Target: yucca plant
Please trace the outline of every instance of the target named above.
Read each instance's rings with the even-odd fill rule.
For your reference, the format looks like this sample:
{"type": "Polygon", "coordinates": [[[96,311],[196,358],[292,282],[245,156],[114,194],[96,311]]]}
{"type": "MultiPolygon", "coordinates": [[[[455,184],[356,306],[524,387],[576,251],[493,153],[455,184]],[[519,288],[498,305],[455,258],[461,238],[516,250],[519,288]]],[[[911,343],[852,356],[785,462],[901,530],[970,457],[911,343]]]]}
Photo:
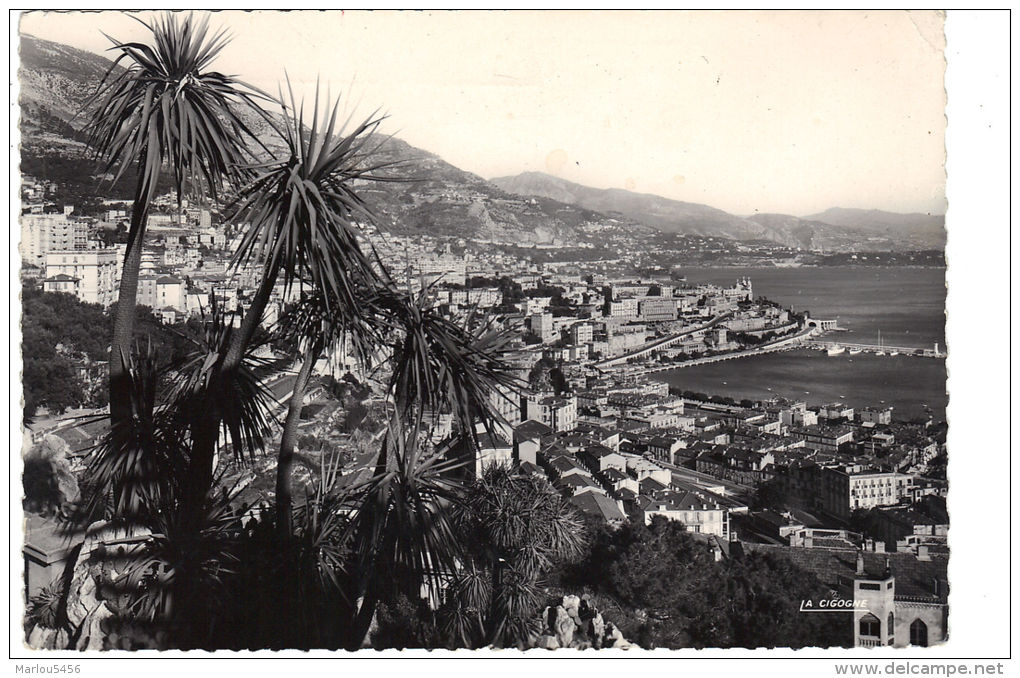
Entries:
{"type": "Polygon", "coordinates": [[[393,414],[383,439],[380,457],[387,460],[388,468],[377,468],[367,487],[358,498],[356,512],[351,523],[353,587],[351,598],[360,601],[355,615],[349,649],[357,649],[364,641],[379,602],[401,593],[410,599],[419,599],[424,591],[434,595],[443,589],[446,581],[457,568],[460,551],[451,520],[450,505],[458,499],[462,486],[456,472],[465,461],[450,458],[441,450],[434,450],[422,445],[419,427],[405,427],[400,417],[393,414]]]}
{"type": "Polygon", "coordinates": [[[88,456],[83,501],[78,507],[73,520],[78,526],[86,526],[97,520],[111,520],[124,525],[144,525],[153,512],[150,502],[161,502],[166,494],[179,494],[188,455],[185,433],[178,426],[178,414],[158,400],[158,386],[170,376],[171,367],[161,363],[153,345],[147,342],[125,357],[128,404],[128,415],[114,418],[111,412],[109,429],[88,456]]]}
{"type": "Polygon", "coordinates": [[[141,256],[149,210],[163,169],[170,169],[179,200],[187,188],[199,185],[215,197],[225,178],[247,161],[246,142],[256,138],[238,112],[243,108],[261,112],[257,100],[265,96],[233,77],[209,69],[229,40],[223,31],[209,32],[207,17],[199,20],[169,12],[151,23],[138,19],[152,34],[151,44],[111,40],[118,55],[83,110],[89,115],[86,142],[108,173],[114,173],[114,183],[132,169],[137,173],[131,219],[119,293],[110,358],[110,406],[114,421],[129,417],[130,387],[126,362],[131,348],[141,256]]]}
{"type": "Polygon", "coordinates": [[[479,421],[491,432],[501,418],[491,399],[495,391],[519,392],[523,383],[513,375],[503,358],[509,347],[513,335],[498,326],[495,319],[470,317],[457,321],[445,315],[436,307],[431,288],[423,287],[413,294],[386,292],[378,297],[374,305],[382,309],[389,325],[394,331],[392,370],[389,389],[401,417],[412,422],[421,422],[426,413],[450,412],[456,418],[460,432],[473,444],[477,443],[475,424],[479,421]]]}
{"type": "Polygon", "coordinates": [[[336,307],[330,305],[320,290],[307,293],[281,317],[274,332],[275,336],[297,347],[301,366],[295,379],[279,447],[276,487],[276,519],[281,535],[289,535],[291,531],[291,517],[292,499],[291,476],[304,397],[314,366],[322,352],[339,346],[344,350],[352,350],[364,364],[370,360],[374,335],[371,327],[364,324],[360,318],[341,315],[336,307]]]}
{"type": "Polygon", "coordinates": [[[516,474],[507,466],[493,465],[471,484],[454,508],[457,537],[462,545],[466,564],[456,575],[452,589],[453,593],[444,613],[446,629],[454,643],[470,645],[525,646],[534,633],[541,602],[543,577],[557,562],[580,555],[586,538],[584,524],[576,511],[544,478],[516,474]]]}
{"type": "MultiPolygon", "coordinates": [[[[306,128],[303,110],[290,92],[290,104],[284,106],[284,125],[278,132],[286,145],[284,157],[248,167],[254,178],[242,186],[229,208],[234,222],[247,225],[233,260],[235,266],[254,262],[262,266],[261,281],[228,350],[214,368],[226,376],[236,370],[260,323],[278,279],[288,291],[298,280],[306,281],[313,293],[319,294],[330,314],[352,323],[364,315],[362,290],[372,287],[380,278],[379,270],[359,239],[360,222],[372,219],[372,213],[352,185],[355,180],[391,180],[378,172],[391,165],[375,159],[380,142],[373,136],[380,119],[371,117],[346,134],[337,123],[340,106],[339,100],[321,116],[317,91],[312,119],[306,128]]],[[[194,447],[192,482],[198,487],[208,487],[211,481],[214,447],[211,440],[204,440],[194,447]]]]}

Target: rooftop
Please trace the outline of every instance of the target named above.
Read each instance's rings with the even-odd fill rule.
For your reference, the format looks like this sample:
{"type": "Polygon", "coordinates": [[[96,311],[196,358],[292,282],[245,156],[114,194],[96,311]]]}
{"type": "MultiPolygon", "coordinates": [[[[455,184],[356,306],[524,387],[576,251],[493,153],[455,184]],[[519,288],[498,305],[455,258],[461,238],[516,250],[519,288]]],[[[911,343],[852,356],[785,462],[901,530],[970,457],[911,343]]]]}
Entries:
{"type": "Polygon", "coordinates": [[[764,544],[743,543],[745,551],[781,555],[789,558],[799,567],[815,574],[819,580],[834,590],[839,586],[839,577],[855,577],[857,562],[857,553],[863,553],[866,575],[878,579],[883,576],[887,560],[892,574],[896,581],[895,586],[896,597],[927,598],[935,602],[939,599],[935,595],[935,581],[947,581],[948,558],[936,554],[928,560],[921,560],[909,553],[859,552],[851,549],[801,548],[764,544]]]}

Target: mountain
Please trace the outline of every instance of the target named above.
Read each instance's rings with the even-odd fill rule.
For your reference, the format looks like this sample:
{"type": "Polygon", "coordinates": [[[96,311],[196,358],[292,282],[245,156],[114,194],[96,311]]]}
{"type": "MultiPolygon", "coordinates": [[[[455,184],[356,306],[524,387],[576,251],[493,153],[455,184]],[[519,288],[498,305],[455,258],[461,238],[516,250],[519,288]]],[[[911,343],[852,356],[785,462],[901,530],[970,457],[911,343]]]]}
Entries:
{"type": "Polygon", "coordinates": [[[866,249],[885,250],[939,248],[944,246],[943,218],[924,215],[905,215],[876,211],[834,209],[804,218],[782,214],[756,214],[745,218],[705,205],[674,200],[651,194],[641,194],[619,189],[595,189],[539,172],[527,172],[515,176],[494,178],[491,182],[510,192],[525,196],[541,196],[608,214],[617,214],[662,231],[722,237],[741,240],[762,240],[805,249],[866,249]]]}
{"type": "MultiPolygon", "coordinates": [[[[450,165],[439,157],[391,137],[380,144],[380,158],[399,164],[394,173],[406,180],[398,182],[364,182],[360,189],[368,202],[381,217],[383,229],[402,234],[429,233],[519,245],[551,244],[568,245],[591,243],[608,228],[630,233],[642,226],[606,217],[589,209],[544,198],[523,198],[510,194],[478,176],[450,165]]],[[[130,198],[131,181],[124,181],[112,188],[100,182],[96,167],[86,156],[81,130],[87,118],[79,113],[112,62],[103,57],[61,44],[22,34],[20,45],[19,91],[22,173],[59,184],[71,198],[86,203],[91,196],[130,198]]],[[[253,114],[243,116],[265,145],[274,150],[282,145],[270,126],[253,114]]]]}
{"type": "Polygon", "coordinates": [[[756,234],[755,229],[743,219],[712,207],[701,204],[677,201],[650,194],[641,194],[619,189],[597,189],[570,182],[541,172],[527,172],[516,176],[495,178],[490,182],[510,192],[526,196],[540,196],[583,207],[608,214],[616,213],[662,231],[742,239],[753,239],[756,234]]]}
{"type": "Polygon", "coordinates": [[[944,248],[946,243],[945,216],[915,213],[905,214],[882,211],[846,208],[831,208],[825,211],[805,218],[847,228],[869,234],[876,238],[905,239],[914,242],[925,243],[924,247],[935,249],[944,248]]]}
{"type": "MultiPolygon", "coordinates": [[[[846,250],[893,250],[943,247],[945,240],[942,216],[902,215],[876,211],[833,209],[805,218],[776,214],[758,214],[743,218],[709,206],[617,189],[596,189],[535,172],[488,180],[449,164],[436,155],[414,147],[397,138],[389,138],[380,147],[382,158],[398,163],[396,173],[406,181],[381,183],[369,182],[360,187],[368,202],[380,214],[383,229],[396,233],[441,235],[515,245],[604,245],[615,237],[625,239],[662,232],[776,243],[790,248],[846,250]]],[[[75,204],[78,213],[86,213],[104,197],[130,198],[130,176],[113,188],[101,182],[96,165],[86,156],[81,130],[87,119],[80,111],[111,63],[105,57],[23,34],[20,41],[21,172],[61,186],[61,199],[75,204]]],[[[244,116],[263,143],[273,150],[282,145],[269,125],[253,114],[244,116]]]]}

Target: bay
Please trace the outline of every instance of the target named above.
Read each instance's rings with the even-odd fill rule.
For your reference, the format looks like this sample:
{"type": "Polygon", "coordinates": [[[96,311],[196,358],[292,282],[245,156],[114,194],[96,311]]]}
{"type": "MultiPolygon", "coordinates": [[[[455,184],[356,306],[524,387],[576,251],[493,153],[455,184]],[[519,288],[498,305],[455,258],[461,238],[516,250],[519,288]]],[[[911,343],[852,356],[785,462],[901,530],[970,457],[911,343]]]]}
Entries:
{"type": "MultiPolygon", "coordinates": [[[[945,270],[941,268],[892,268],[882,267],[722,268],[685,268],[688,282],[730,285],[739,277],[750,277],[756,296],[763,296],[798,311],[808,310],[814,318],[836,318],[849,331],[830,334],[831,340],[876,344],[880,330],[883,345],[930,349],[937,341],[941,350],[945,351],[945,270]]],[[[819,405],[839,401],[855,406],[893,406],[896,419],[911,419],[929,411],[938,419],[944,419],[947,404],[945,360],[910,356],[880,356],[867,354],[828,356],[823,352],[805,349],[654,373],[651,377],[682,389],[737,398],[762,399],[777,395],[819,405]]]]}

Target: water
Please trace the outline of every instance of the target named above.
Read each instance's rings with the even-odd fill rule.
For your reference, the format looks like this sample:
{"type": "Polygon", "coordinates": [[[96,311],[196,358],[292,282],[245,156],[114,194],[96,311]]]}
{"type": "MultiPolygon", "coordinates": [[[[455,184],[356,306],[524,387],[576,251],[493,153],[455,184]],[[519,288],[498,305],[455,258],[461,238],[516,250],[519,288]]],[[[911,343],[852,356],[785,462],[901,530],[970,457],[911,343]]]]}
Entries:
{"type": "MultiPolygon", "coordinates": [[[[935,342],[945,351],[945,269],[860,267],[770,268],[685,268],[688,282],[730,285],[740,276],[751,277],[755,296],[764,296],[797,311],[810,310],[812,317],[827,319],[838,317],[840,326],[848,328],[849,332],[829,334],[831,340],[875,344],[880,330],[883,345],[931,348],[935,342]]],[[[944,418],[947,401],[945,360],[910,356],[842,355],[830,357],[821,351],[797,350],[656,373],[651,376],[686,390],[743,398],[760,399],[774,395],[805,400],[811,405],[842,401],[854,406],[893,406],[896,419],[907,419],[923,415],[928,407],[937,418],[944,418]]]]}

